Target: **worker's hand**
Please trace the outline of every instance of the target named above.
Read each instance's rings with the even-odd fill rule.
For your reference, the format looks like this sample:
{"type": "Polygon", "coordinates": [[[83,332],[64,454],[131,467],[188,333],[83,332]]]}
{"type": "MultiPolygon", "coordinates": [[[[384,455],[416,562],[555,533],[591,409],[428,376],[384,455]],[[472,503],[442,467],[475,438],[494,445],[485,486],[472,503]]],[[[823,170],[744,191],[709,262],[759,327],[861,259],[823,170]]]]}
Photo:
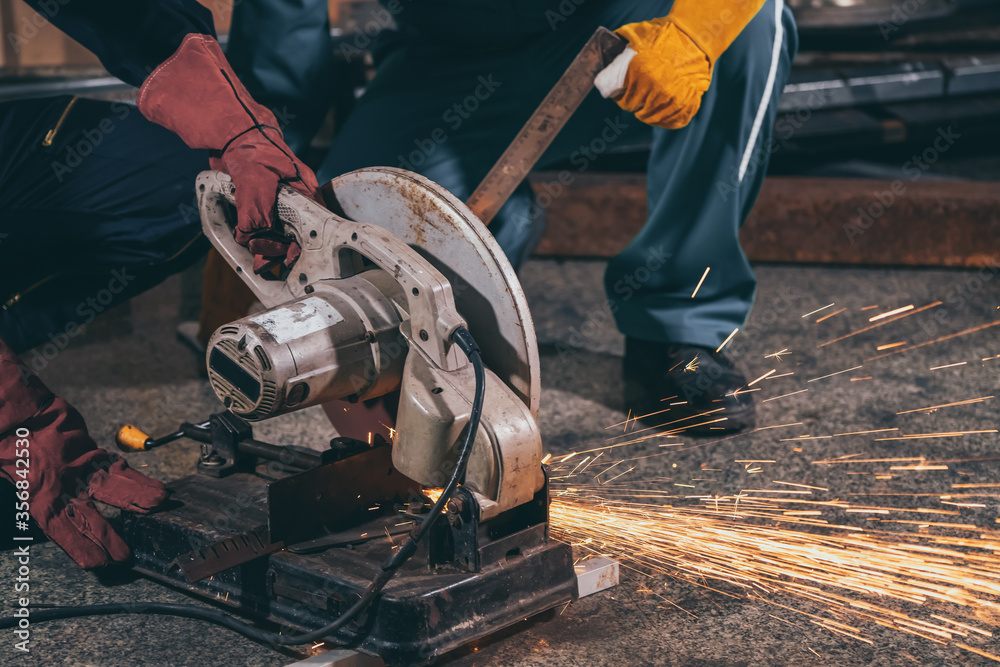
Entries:
{"type": "Polygon", "coordinates": [[[0,476],[14,484],[17,493],[15,527],[27,524],[29,514],[44,533],[82,567],[92,568],[126,560],[130,550],[96,508],[93,500],[143,514],[163,502],[167,494],[163,484],[133,470],[119,457],[97,447],[88,434],[80,414],[62,399],[55,397],[17,358],[0,340],[0,476]]]}
{"type": "Polygon", "coordinates": [[[255,102],[233,72],[215,39],[207,35],[187,35],[177,52],[148,76],[137,96],[137,106],[145,117],[173,131],[191,147],[210,150],[212,168],[227,172],[234,181],[237,210],[236,240],[255,254],[254,271],[260,273],[280,262],[289,267],[300,254],[300,246],[276,228],[276,201],[279,184],[284,183],[319,201],[316,176],[288,149],[273,113],[255,102]]]}
{"type": "Polygon", "coordinates": [[[634,113],[637,119],[649,125],[671,129],[684,127],[699,110],[702,96],[709,87],[715,62],[734,40],[762,6],[765,0],[675,0],[669,15],[663,18],[621,26],[616,32],[628,40],[629,46],[596,77],[595,85],[604,97],[614,99],[622,109],[634,113]]]}
{"type": "Polygon", "coordinates": [[[313,172],[294,157],[283,141],[281,133],[277,129],[261,128],[242,134],[232,142],[222,156],[211,160],[212,168],[229,174],[234,182],[237,212],[236,241],[245,246],[255,255],[254,272],[261,273],[280,261],[290,267],[298,257],[301,251],[299,244],[284,235],[276,221],[276,200],[279,183],[286,183],[315,199],[318,188],[313,172]],[[299,171],[289,170],[292,165],[299,171]]]}

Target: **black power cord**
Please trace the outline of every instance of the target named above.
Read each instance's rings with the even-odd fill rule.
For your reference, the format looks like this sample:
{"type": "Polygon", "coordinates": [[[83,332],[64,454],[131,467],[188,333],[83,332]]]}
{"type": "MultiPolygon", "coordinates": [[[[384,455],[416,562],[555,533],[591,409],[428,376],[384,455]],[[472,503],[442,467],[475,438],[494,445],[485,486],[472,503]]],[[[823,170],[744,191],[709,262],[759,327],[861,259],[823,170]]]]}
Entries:
{"type": "MultiPolygon", "coordinates": [[[[56,607],[31,612],[30,621],[34,623],[77,617],[140,613],[177,616],[197,619],[221,625],[258,642],[282,645],[300,645],[328,638],[352,621],[369,606],[402,565],[414,554],[419,543],[442,514],[442,510],[463,478],[478,430],[483,408],[485,389],[485,370],[478,346],[466,327],[459,327],[452,335],[452,340],[466,355],[473,366],[476,388],[469,419],[455,470],[429,514],[401,547],[383,563],[378,573],[357,602],[332,623],[309,632],[297,635],[279,634],[258,629],[220,611],[191,605],[150,602],[136,602],[56,607]]],[[[0,629],[14,627],[20,619],[15,617],[0,618],[0,629]]]]}

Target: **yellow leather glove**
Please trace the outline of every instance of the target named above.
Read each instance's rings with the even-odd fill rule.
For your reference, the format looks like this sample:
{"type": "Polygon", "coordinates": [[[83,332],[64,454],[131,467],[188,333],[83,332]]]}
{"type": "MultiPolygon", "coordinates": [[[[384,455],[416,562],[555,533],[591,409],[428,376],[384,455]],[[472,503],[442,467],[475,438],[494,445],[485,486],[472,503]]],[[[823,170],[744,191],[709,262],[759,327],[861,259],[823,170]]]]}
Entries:
{"type": "Polygon", "coordinates": [[[761,8],[766,0],[675,0],[670,12],[666,17],[625,25],[615,31],[630,42],[628,48],[596,77],[595,85],[604,97],[613,98],[622,109],[634,113],[637,119],[647,124],[670,129],[684,127],[698,111],[703,94],[710,86],[714,64],[761,8]]]}

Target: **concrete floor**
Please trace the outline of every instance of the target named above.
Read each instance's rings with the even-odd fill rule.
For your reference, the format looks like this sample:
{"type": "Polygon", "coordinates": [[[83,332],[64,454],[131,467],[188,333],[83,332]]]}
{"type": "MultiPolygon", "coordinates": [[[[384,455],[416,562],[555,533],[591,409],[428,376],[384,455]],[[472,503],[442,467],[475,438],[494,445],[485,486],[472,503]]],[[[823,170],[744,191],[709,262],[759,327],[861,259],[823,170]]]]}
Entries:
{"type": "MultiPolygon", "coordinates": [[[[758,396],[775,396],[807,388],[805,380],[865,363],[862,370],[807,385],[810,391],[759,406],[758,425],[803,422],[793,430],[768,430],[721,441],[691,440],[700,445],[651,459],[631,477],[666,476],[679,480],[697,477],[702,464],[724,471],[698,489],[700,493],[732,493],[760,482],[733,459],[773,459],[766,477],[828,487],[835,498],[853,492],[946,493],[954,481],[1000,482],[1000,464],[985,461],[933,472],[911,472],[883,481],[811,464],[816,459],[859,452],[875,456],[980,457],[996,453],[1000,437],[990,434],[941,439],[874,443],[869,436],[802,442],[800,454],[782,437],[894,427],[910,432],[997,428],[997,404],[988,402],[920,415],[895,416],[898,411],[998,393],[1000,360],[980,361],[1000,353],[1000,327],[868,363],[878,345],[905,339],[913,344],[1000,319],[1000,275],[995,268],[961,271],[761,266],[758,301],[748,328],[731,343],[750,378],[778,366],[796,374],[768,382],[758,396]],[[947,319],[919,314],[820,349],[816,344],[864,326],[873,311],[939,300],[947,319]],[[800,315],[833,302],[849,310],[818,324],[800,315]],[[784,348],[794,352],[778,364],[763,356],[784,348]],[[928,368],[964,361],[969,364],[933,371],[928,368]],[[880,309],[862,313],[859,308],[876,304],[880,309]]],[[[769,616],[774,609],[709,593],[693,585],[623,571],[622,585],[516,627],[443,660],[447,665],[667,665],[681,667],[765,665],[975,665],[987,661],[959,649],[888,630],[870,632],[874,647],[813,628],[798,628],[769,616]],[[657,589],[686,613],[645,591],[657,589]]],[[[220,407],[206,382],[198,377],[195,358],[173,337],[184,283],[179,276],[92,324],[89,331],[48,363],[42,377],[83,412],[97,441],[108,447],[118,426],[133,421],[151,433],[165,433],[184,420],[196,420],[220,407]]],[[[623,343],[602,305],[602,261],[531,261],[522,271],[541,345],[543,394],[540,422],[546,449],[556,455],[604,442],[606,426],[625,419],[620,372],[623,343]]],[[[222,629],[182,619],[134,616],[33,626],[31,655],[16,654],[8,634],[0,644],[0,665],[283,665],[295,660],[222,629]]],[[[57,547],[43,543],[32,548],[32,599],[56,604],[128,600],[190,601],[187,597],[140,578],[105,581],[77,569],[57,547]]],[[[306,410],[259,426],[258,438],[307,445],[330,437],[330,428],[317,410],[306,410]]],[[[180,443],[128,459],[140,470],[166,481],[191,472],[197,455],[194,443],[180,443]]],[[[990,498],[986,509],[963,511],[962,521],[993,527],[998,504],[990,498]]],[[[985,650],[1000,654],[1000,640],[968,641],[985,650]]],[[[16,566],[11,552],[2,552],[0,571],[10,573],[16,566]]],[[[8,613],[12,593],[0,596],[8,613]]],[[[852,471],[875,471],[877,466],[857,466],[852,471]]],[[[646,452],[638,445],[629,455],[646,452]]]]}

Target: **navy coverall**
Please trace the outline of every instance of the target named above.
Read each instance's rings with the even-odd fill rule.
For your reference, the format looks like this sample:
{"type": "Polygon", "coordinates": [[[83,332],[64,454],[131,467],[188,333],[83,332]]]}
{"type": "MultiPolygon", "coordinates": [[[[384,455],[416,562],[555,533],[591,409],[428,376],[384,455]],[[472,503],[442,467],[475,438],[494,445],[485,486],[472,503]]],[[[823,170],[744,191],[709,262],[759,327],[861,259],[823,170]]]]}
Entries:
{"type": "MultiPolygon", "coordinates": [[[[208,245],[200,236],[200,222],[192,194],[197,173],[208,168],[208,152],[191,150],[176,135],[144,119],[133,105],[61,97],[0,103],[0,336],[17,353],[40,344],[47,354],[65,347],[81,326],[114,305],[154,285],[196,259],[208,245]]],[[[186,33],[214,34],[210,11],[191,0],[26,0],[37,11],[96,54],[111,73],[138,87],[152,70],[176,51],[186,33]]],[[[13,31],[8,39],[26,39],[13,31]]]]}

